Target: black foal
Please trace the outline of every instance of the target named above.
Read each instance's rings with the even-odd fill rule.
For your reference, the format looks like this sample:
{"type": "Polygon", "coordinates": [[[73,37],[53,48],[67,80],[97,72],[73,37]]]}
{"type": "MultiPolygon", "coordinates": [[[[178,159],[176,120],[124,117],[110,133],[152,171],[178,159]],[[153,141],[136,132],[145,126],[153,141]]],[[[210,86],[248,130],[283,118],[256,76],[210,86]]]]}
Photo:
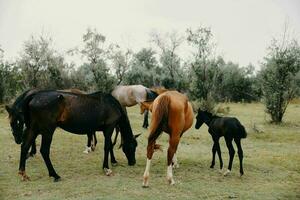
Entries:
{"type": "Polygon", "coordinates": [[[215,116],[210,113],[206,111],[202,111],[199,109],[196,119],[197,121],[195,127],[198,130],[204,122],[209,128],[208,130],[211,135],[214,142],[212,149],[212,162],[210,168],[214,168],[215,162],[215,155],[217,151],[219,157],[220,163],[220,168],[222,171],[223,164],[219,142],[220,137],[224,136],[229,153],[230,158],[229,161],[228,170],[223,175],[228,175],[232,168],[232,164],[235,152],[232,143],[233,138],[238,148],[238,153],[240,164],[240,173],[241,177],[244,174],[242,160],[243,162],[243,151],[241,145],[241,139],[246,138],[247,134],[243,125],[239,121],[238,119],[230,117],[221,117],[215,116]]]}

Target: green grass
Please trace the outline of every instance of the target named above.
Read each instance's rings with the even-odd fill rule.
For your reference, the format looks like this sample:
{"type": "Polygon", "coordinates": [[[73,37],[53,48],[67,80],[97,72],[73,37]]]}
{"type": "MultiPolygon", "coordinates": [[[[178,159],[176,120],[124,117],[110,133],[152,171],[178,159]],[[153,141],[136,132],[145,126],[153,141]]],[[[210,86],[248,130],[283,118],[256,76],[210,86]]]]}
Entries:
{"type": "MultiPolygon", "coordinates": [[[[180,168],[175,170],[174,177],[177,185],[169,186],[166,179],[166,160],[168,135],[164,134],[158,139],[158,143],[163,145],[164,152],[155,152],[150,173],[150,187],[146,189],[142,188],[142,178],[146,161],[147,130],[141,128],[143,118],[139,113],[138,107],[132,107],[128,111],[134,133],[143,133],[140,137],[136,155],[137,163],[134,167],[128,166],[125,156],[121,150],[117,149],[115,151],[119,165],[112,168],[115,176],[109,177],[105,176],[101,168],[103,156],[103,137],[101,133],[97,134],[99,142],[95,152],[87,155],[82,152],[86,143],[86,137],[68,133],[58,129],[54,135],[51,150],[51,158],[56,171],[62,178],[61,182],[55,183],[48,176],[47,170],[39,151],[34,158],[29,159],[26,165],[26,170],[32,181],[22,182],[17,174],[18,170],[20,147],[14,141],[10,129],[6,113],[2,110],[0,116],[0,199],[172,199],[296,199],[300,199],[300,105],[294,104],[289,106],[282,125],[267,124],[268,117],[264,114],[262,104],[228,104],[230,111],[229,115],[238,117],[248,130],[248,138],[242,141],[244,152],[244,167],[245,175],[240,178],[237,154],[234,159],[232,174],[224,178],[218,171],[219,162],[217,158],[216,169],[210,169],[212,142],[205,125],[198,131],[193,127],[183,135],[178,150],[178,157],[180,168]],[[256,133],[253,129],[254,125],[261,133],[256,133]]],[[[226,168],[228,163],[228,152],[223,138],[221,141],[221,146],[224,163],[226,168]]],[[[37,140],[38,149],[40,144],[40,135],[37,140]]]]}

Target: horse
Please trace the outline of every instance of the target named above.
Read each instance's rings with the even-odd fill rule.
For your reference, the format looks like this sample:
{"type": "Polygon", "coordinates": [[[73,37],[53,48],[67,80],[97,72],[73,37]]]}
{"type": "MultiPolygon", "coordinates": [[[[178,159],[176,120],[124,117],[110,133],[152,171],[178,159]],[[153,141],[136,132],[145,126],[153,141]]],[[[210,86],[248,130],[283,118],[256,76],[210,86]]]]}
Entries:
{"type": "MultiPolygon", "coordinates": [[[[144,114],[144,117],[148,119],[149,111],[152,104],[154,100],[151,99],[140,103],[140,114],[144,114]]],[[[158,95],[159,95],[167,91],[169,91],[163,87],[156,87],[149,89],[154,92],[158,95]]],[[[147,127],[148,125],[148,120],[147,121],[147,127]]],[[[144,121],[145,123],[145,118],[144,121]]],[[[144,125],[143,126],[144,128],[144,125]]]]}
{"type": "Polygon", "coordinates": [[[220,137],[224,136],[229,153],[229,157],[230,157],[227,171],[222,175],[226,176],[231,172],[233,159],[234,157],[235,151],[232,144],[232,140],[234,140],[236,144],[238,149],[238,153],[240,164],[240,173],[241,177],[244,173],[243,168],[243,152],[241,144],[241,139],[247,137],[247,133],[244,127],[237,118],[231,117],[222,117],[216,116],[206,111],[202,111],[201,109],[198,109],[198,113],[196,117],[197,121],[194,128],[199,129],[204,122],[209,128],[208,131],[211,135],[214,143],[212,149],[212,160],[210,168],[214,168],[215,162],[215,155],[217,151],[219,157],[220,163],[220,170],[222,172],[223,164],[219,142],[220,137]]]}
{"type": "Polygon", "coordinates": [[[100,92],[89,94],[79,94],[57,91],[40,91],[32,95],[27,96],[24,100],[24,119],[26,126],[25,132],[19,127],[19,122],[11,122],[16,144],[22,143],[19,169],[19,173],[24,181],[29,180],[25,170],[27,152],[30,146],[39,133],[42,135],[42,141],[40,151],[47,167],[50,177],[53,177],[55,182],[60,180],[61,178],[56,172],[52,164],[49,156],[52,139],[56,127],[59,127],[67,131],[75,134],[90,133],[97,131],[103,131],[105,139],[103,169],[106,175],[111,175],[112,171],[108,165],[108,158],[110,153],[112,163],[117,163],[112,150],[111,136],[115,126],[120,126],[121,136],[124,142],[122,149],[126,156],[128,161],[128,165],[135,165],[136,161],[135,156],[135,152],[137,145],[136,136],[133,135],[129,120],[126,114],[117,100],[109,94],[104,94],[100,92]]]}
{"type": "Polygon", "coordinates": [[[143,177],[143,187],[149,187],[149,179],[151,160],[155,149],[161,148],[156,144],[156,140],[160,135],[163,131],[169,134],[169,144],[167,158],[167,179],[170,185],[176,184],[173,178],[173,173],[172,169],[174,165],[175,168],[177,160],[175,155],[180,139],[184,132],[188,130],[192,125],[194,116],[192,107],[186,96],[176,91],[167,91],[157,97],[153,102],[149,109],[152,111],[152,115],[149,133],[147,149],[147,159],[145,171],[143,177]]]}
{"type": "MultiPolygon", "coordinates": [[[[133,106],[142,102],[147,101],[153,101],[158,95],[156,92],[142,85],[120,85],[115,87],[113,91],[111,93],[120,103],[124,108],[133,106]]],[[[143,127],[146,128],[148,127],[148,114],[147,111],[144,115],[144,118],[143,127]]]]}
{"type": "MultiPolygon", "coordinates": [[[[24,100],[27,96],[32,95],[33,95],[39,91],[41,91],[37,89],[31,89],[26,91],[17,98],[14,103],[10,106],[6,105],[5,107],[7,111],[9,114],[10,122],[13,123],[18,123],[18,125],[23,131],[24,125],[24,119],[23,112],[24,114],[23,108],[24,104],[24,100]]],[[[88,137],[86,149],[85,149],[84,153],[88,153],[95,150],[96,145],[97,143],[97,139],[95,133],[91,135],[87,134],[88,137]]],[[[36,144],[35,139],[31,145],[31,149],[27,156],[27,158],[32,157],[36,154],[36,144]]],[[[69,92],[79,94],[86,94],[86,93],[78,89],[73,88],[71,89],[63,90],[59,90],[57,91],[65,92],[69,92]]]]}

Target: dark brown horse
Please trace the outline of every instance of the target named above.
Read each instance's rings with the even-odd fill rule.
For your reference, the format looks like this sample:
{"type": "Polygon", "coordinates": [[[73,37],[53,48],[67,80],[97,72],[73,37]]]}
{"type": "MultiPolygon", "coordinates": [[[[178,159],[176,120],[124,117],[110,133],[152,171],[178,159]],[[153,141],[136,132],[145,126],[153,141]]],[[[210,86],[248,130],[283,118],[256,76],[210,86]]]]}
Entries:
{"type": "Polygon", "coordinates": [[[169,134],[169,143],[167,163],[167,177],[169,184],[174,184],[173,173],[173,169],[172,161],[176,166],[176,159],[175,154],[181,137],[183,133],[189,129],[192,125],[194,117],[192,107],[188,100],[186,96],[178,92],[174,91],[167,91],[156,98],[153,103],[150,107],[150,111],[152,111],[152,116],[150,126],[150,133],[148,138],[147,155],[147,162],[146,167],[143,178],[143,187],[148,187],[149,183],[149,175],[151,160],[155,149],[160,146],[156,144],[156,140],[163,131],[169,134]]]}
{"type": "MultiPolygon", "coordinates": [[[[32,96],[41,90],[36,89],[32,89],[26,91],[16,99],[14,103],[10,106],[6,105],[6,110],[8,111],[11,125],[15,123],[17,123],[20,128],[19,132],[20,131],[23,132],[24,122],[24,115],[23,117],[24,111],[23,109],[24,105],[24,100],[30,95],[32,96]]],[[[94,151],[95,148],[97,143],[96,134],[94,133],[91,135],[87,134],[88,137],[87,144],[86,148],[84,152],[89,153],[90,151],[94,151]]],[[[29,157],[33,157],[36,153],[36,144],[35,140],[34,140],[31,146],[31,148],[30,152],[28,152],[27,158],[29,157]]],[[[78,89],[72,88],[73,89],[61,90],[58,91],[62,92],[69,92],[77,94],[86,94],[86,93],[78,89]]]]}
{"type": "Polygon", "coordinates": [[[232,144],[232,140],[234,140],[237,146],[238,150],[238,154],[240,162],[240,173],[241,177],[244,173],[243,168],[243,151],[241,145],[241,139],[246,138],[247,134],[244,127],[237,118],[229,117],[221,117],[213,115],[206,111],[199,110],[196,118],[197,120],[195,127],[198,130],[204,122],[209,128],[208,130],[212,138],[214,143],[212,149],[212,162],[210,168],[214,168],[215,162],[215,155],[217,151],[219,157],[220,163],[220,168],[222,172],[223,164],[219,142],[220,137],[224,136],[229,153],[230,158],[229,161],[228,168],[226,172],[224,172],[224,176],[228,175],[232,168],[232,164],[235,152],[232,144]]]}
{"type": "MultiPolygon", "coordinates": [[[[54,181],[60,180],[60,176],[56,172],[53,167],[49,156],[52,137],[57,126],[69,132],[77,134],[88,133],[92,134],[96,131],[103,131],[105,139],[103,168],[107,176],[112,174],[112,172],[108,165],[108,158],[110,153],[112,163],[116,163],[112,148],[111,136],[113,131],[116,126],[120,126],[121,135],[124,142],[122,149],[128,160],[128,164],[133,166],[136,162],[135,157],[135,151],[137,143],[132,131],[128,118],[126,114],[117,100],[109,94],[97,93],[85,95],[58,91],[40,91],[32,95],[27,96],[24,101],[24,119],[26,126],[24,133],[18,125],[18,122],[11,122],[16,143],[22,143],[21,148],[21,152],[19,173],[24,181],[29,179],[25,172],[26,155],[30,146],[39,133],[42,135],[41,153],[48,169],[49,176],[54,177],[54,181]]],[[[10,110],[12,116],[13,110],[10,110]]]]}

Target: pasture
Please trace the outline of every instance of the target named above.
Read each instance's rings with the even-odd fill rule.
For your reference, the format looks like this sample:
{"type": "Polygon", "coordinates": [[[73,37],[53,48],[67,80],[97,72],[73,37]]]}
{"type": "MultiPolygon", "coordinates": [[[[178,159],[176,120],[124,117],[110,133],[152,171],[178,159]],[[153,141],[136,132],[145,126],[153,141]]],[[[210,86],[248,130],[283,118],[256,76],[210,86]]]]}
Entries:
{"type": "MultiPolygon", "coordinates": [[[[292,199],[300,199],[300,104],[290,104],[284,118],[284,123],[280,125],[268,124],[263,105],[259,103],[245,104],[231,104],[224,105],[230,107],[229,116],[237,116],[245,126],[249,136],[241,141],[244,152],[244,169],[245,173],[243,177],[239,177],[239,166],[237,153],[234,158],[232,173],[224,178],[218,171],[219,162],[217,158],[215,169],[210,169],[212,140],[207,131],[207,126],[203,125],[198,131],[193,127],[184,134],[180,142],[177,153],[180,167],[174,171],[175,186],[169,186],[166,179],[166,158],[168,143],[168,135],[164,134],[156,141],[163,146],[163,152],[155,152],[151,164],[149,188],[142,188],[142,180],[146,162],[147,130],[142,128],[143,116],[139,114],[139,107],[136,106],[128,109],[129,116],[134,134],[143,133],[138,139],[138,146],[136,154],[137,164],[132,167],[127,165],[127,159],[120,149],[115,148],[115,154],[119,165],[112,167],[114,175],[110,177],[105,176],[102,170],[103,152],[103,134],[97,132],[98,144],[94,153],[84,154],[87,137],[71,134],[57,129],[52,143],[50,156],[57,172],[62,178],[61,182],[55,183],[48,176],[48,172],[40,153],[27,161],[26,170],[32,181],[22,182],[18,174],[20,146],[15,144],[10,129],[6,113],[1,106],[0,111],[0,199],[147,199],[292,199]]],[[[224,165],[227,169],[228,161],[228,152],[223,137],[220,141],[224,165]]],[[[37,139],[37,150],[40,146],[40,135],[37,139]]]]}

